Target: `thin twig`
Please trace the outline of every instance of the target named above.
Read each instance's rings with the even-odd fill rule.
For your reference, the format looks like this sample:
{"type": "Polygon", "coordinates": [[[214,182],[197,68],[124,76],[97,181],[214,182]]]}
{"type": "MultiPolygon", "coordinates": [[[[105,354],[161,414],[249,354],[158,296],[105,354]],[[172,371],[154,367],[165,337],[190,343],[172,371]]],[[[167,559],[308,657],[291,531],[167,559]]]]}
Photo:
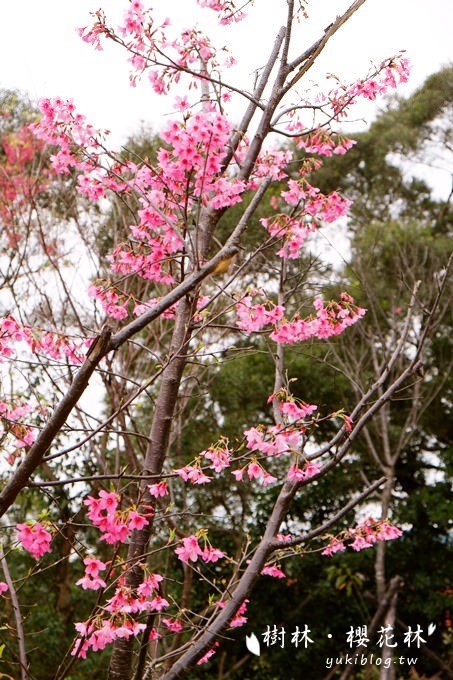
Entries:
{"type": "Polygon", "coordinates": [[[0,545],[0,561],[8,587],[15,619],[19,650],[19,655],[21,671],[21,676],[22,680],[27,680],[28,677],[29,679],[27,657],[26,652],[24,631],[22,623],[22,617],[19,603],[13,580],[12,580],[2,545],[0,545]]]}

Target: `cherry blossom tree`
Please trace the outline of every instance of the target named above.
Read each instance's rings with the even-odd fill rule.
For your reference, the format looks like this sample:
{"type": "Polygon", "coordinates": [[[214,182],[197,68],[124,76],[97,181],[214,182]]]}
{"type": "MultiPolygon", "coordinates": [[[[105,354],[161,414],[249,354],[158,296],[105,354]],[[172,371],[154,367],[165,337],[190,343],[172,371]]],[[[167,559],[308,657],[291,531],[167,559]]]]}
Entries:
{"type": "MultiPolygon", "coordinates": [[[[388,517],[355,521],[353,509],[386,482],[377,478],[318,527],[288,526],[287,515],[294,498],[344,460],[368,422],[418,369],[427,334],[438,309],[442,291],[426,313],[412,356],[398,372],[417,301],[417,283],[393,348],[372,385],[357,394],[357,401],[332,414],[294,396],[285,364],[285,346],[338,336],[366,315],[346,290],[336,300],[323,300],[320,281],[302,297],[291,281],[312,232],[347,215],[350,200],[336,191],[324,194],[310,179],[324,157],[347,152],[353,145],[339,126],[360,99],[373,100],[408,79],[410,65],[404,53],[389,56],[349,84],[336,79],[327,89],[303,88],[305,77],[331,38],[366,0],[357,0],[328,26],[315,44],[298,50],[292,35],[306,14],[305,2],[280,2],[287,15],[250,92],[235,87],[226,74],[234,59],[195,27],[178,33],[169,20],[158,21],[153,11],[136,0],[126,2],[122,24],[113,27],[102,9],[95,13],[92,23],[79,31],[82,39],[99,49],[111,41],[124,50],[130,63],[132,86],[140,79],[174,103],[175,116],[164,125],[155,159],[112,151],[106,131],[95,129],[72,101],[55,98],[40,101],[41,118],[3,142],[5,156],[0,205],[5,248],[13,254],[34,239],[42,244],[41,262],[50,262],[60,298],[60,328],[28,322],[16,302],[0,321],[0,357],[13,371],[36,358],[53,395],[46,403],[30,383],[24,394],[0,400],[3,444],[10,467],[0,497],[1,516],[9,517],[26,490],[72,489],[67,498],[73,513],[71,523],[29,516],[18,523],[9,545],[19,544],[37,560],[50,553],[57,538],[63,537],[83,571],[75,586],[93,593],[91,613],[85,621],[74,621],[74,641],[52,676],[62,680],[86,656],[111,648],[109,678],[183,677],[189,667],[210,661],[227,630],[244,625],[255,584],[260,575],[283,578],[282,560],[301,554],[309,543],[326,556],[345,549],[360,550],[401,535],[388,517]],[[275,422],[245,423],[242,439],[233,442],[222,436],[190,459],[178,450],[178,434],[195,390],[224,348],[257,335],[266,341],[275,366],[274,388],[269,400],[275,422]],[[236,536],[236,550],[229,552],[215,540],[223,521],[190,513],[191,505],[222,477],[230,487],[275,491],[275,500],[261,540],[250,546],[245,535],[236,536]],[[48,204],[39,203],[60,182],[76,186],[82,202],[66,236],[42,229],[41,210],[61,226],[48,204]],[[130,216],[121,240],[112,243],[104,260],[89,225],[90,203],[102,213],[115,196],[130,216]],[[92,279],[85,299],[70,286],[66,259],[76,252],[92,279]],[[321,422],[330,421],[335,433],[316,446],[312,435],[321,422]],[[232,97],[245,105],[239,124],[228,114],[232,97]],[[265,204],[267,213],[259,218],[260,239],[245,239],[265,204]],[[350,512],[350,529],[335,533],[335,523],[350,512]],[[209,591],[191,600],[196,579],[209,591]],[[105,396],[103,412],[93,407],[101,389],[105,396]],[[303,158],[297,161],[286,144],[291,139],[303,158]],[[34,181],[23,182],[27,163],[34,181]],[[266,267],[255,269],[264,253],[266,267]]],[[[232,23],[246,19],[247,6],[227,0],[198,0],[199,9],[214,12],[226,32],[232,23]]],[[[18,599],[7,566],[1,595],[18,599]]],[[[27,267],[25,280],[35,288],[43,271],[27,267]]],[[[21,676],[28,677],[26,650],[21,644],[21,676]]],[[[16,258],[18,272],[22,274],[25,258],[16,258]]],[[[23,643],[18,616],[17,633],[23,643]]]]}

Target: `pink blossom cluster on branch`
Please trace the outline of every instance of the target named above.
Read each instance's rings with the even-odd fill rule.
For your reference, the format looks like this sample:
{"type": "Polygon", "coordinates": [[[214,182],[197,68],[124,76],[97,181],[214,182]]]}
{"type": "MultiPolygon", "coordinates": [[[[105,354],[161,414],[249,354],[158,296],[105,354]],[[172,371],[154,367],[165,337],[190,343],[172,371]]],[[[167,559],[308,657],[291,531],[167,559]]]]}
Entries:
{"type": "MultiPolygon", "coordinates": [[[[123,574],[119,576],[114,594],[101,608],[100,612],[87,621],[75,624],[75,628],[81,636],[76,641],[71,654],[84,658],[90,648],[94,651],[101,650],[118,638],[136,636],[144,629],[144,625],[134,620],[134,616],[141,613],[160,612],[170,606],[168,600],[161,596],[158,591],[163,578],[159,573],[147,573],[135,592],[127,585],[123,574]]],[[[116,542],[124,543],[128,537],[128,531],[124,529],[125,523],[118,514],[118,497],[112,492],[101,491],[97,500],[89,496],[87,504],[89,508],[88,516],[94,525],[109,533],[116,542]]],[[[223,552],[213,546],[207,541],[206,532],[202,531],[197,535],[191,535],[182,539],[182,545],[175,549],[175,553],[182,562],[196,562],[199,558],[206,563],[214,563],[225,556],[223,552]],[[201,536],[204,540],[204,548],[198,543],[201,536]]],[[[107,588],[107,583],[100,575],[100,571],[105,571],[108,564],[90,556],[84,559],[85,573],[76,583],[84,589],[97,590],[107,588]]],[[[178,632],[183,628],[177,620],[164,619],[163,622],[171,632],[178,632]]],[[[151,640],[160,636],[157,630],[153,629],[151,633],[151,640]]],[[[157,485],[150,485],[159,496],[157,485]]],[[[141,524],[134,523],[134,528],[140,528],[141,524]]],[[[110,570],[110,577],[114,576],[114,571],[110,570]]],[[[130,510],[126,516],[131,517],[130,510]]]]}
{"type": "Polygon", "coordinates": [[[107,564],[95,558],[88,556],[83,561],[85,565],[85,575],[77,581],[75,585],[79,585],[84,589],[97,590],[100,588],[106,588],[106,582],[99,576],[99,572],[103,571],[107,568],[107,564]]]}
{"type": "MultiPolygon", "coordinates": [[[[136,529],[140,530],[149,523],[147,518],[133,509],[121,510],[119,496],[114,492],[108,492],[104,490],[100,490],[97,498],[90,496],[84,500],[84,504],[89,508],[87,515],[93,524],[100,530],[102,535],[100,539],[110,544],[123,543],[128,539],[132,530],[136,529]]],[[[148,517],[153,515],[153,508],[149,507],[148,517]]]]}
{"type": "MultiPolygon", "coordinates": [[[[139,635],[146,626],[135,620],[135,615],[142,613],[160,612],[170,606],[168,601],[160,595],[159,590],[163,577],[156,573],[147,573],[144,579],[135,592],[126,585],[124,575],[119,576],[114,594],[100,609],[98,613],[87,621],[73,624],[81,637],[76,638],[71,654],[85,659],[87,653],[90,648],[94,651],[101,650],[118,638],[128,638],[139,635]]],[[[98,560],[89,557],[84,563],[87,565],[85,575],[78,583],[84,588],[89,587],[95,589],[93,585],[86,586],[87,581],[93,582],[100,588],[105,588],[105,583],[98,576],[99,570],[103,570],[106,565],[98,560]]],[[[181,628],[179,622],[164,618],[163,622],[171,632],[178,632],[181,628]]],[[[159,635],[158,631],[153,627],[149,639],[157,639],[159,635]]]]}
{"type": "MultiPolygon", "coordinates": [[[[320,464],[312,461],[304,461],[302,467],[299,467],[298,459],[303,438],[312,422],[308,418],[317,410],[317,406],[308,404],[288,396],[280,401],[279,408],[283,416],[282,422],[272,426],[261,425],[244,430],[245,444],[247,448],[253,455],[248,454],[246,463],[241,467],[230,471],[237,481],[242,482],[246,478],[259,481],[261,485],[265,487],[278,481],[276,477],[269,473],[255,454],[260,453],[267,457],[279,457],[284,454],[295,454],[296,462],[288,469],[287,478],[303,481],[317,474],[320,470],[320,464]]],[[[192,463],[173,471],[185,481],[193,485],[209,484],[212,480],[201,466],[203,460],[211,461],[208,468],[220,473],[231,465],[233,453],[229,450],[227,440],[221,439],[218,443],[201,452],[192,463]]],[[[270,396],[268,402],[284,395],[279,393],[270,396]]],[[[338,417],[336,412],[332,417],[338,417]]]]}
{"type": "Polygon", "coordinates": [[[259,572],[263,575],[267,575],[270,576],[274,578],[286,578],[286,575],[281,568],[276,565],[267,565],[259,572]]]}
{"type": "Polygon", "coordinates": [[[119,638],[124,638],[128,639],[132,636],[138,636],[146,627],[145,623],[140,623],[129,617],[124,616],[121,620],[112,620],[108,618],[97,617],[86,622],[78,622],[74,624],[77,631],[81,637],[77,638],[70,655],[86,659],[87,653],[91,648],[93,652],[101,650],[119,638]]]}
{"type": "Polygon", "coordinates": [[[18,539],[24,549],[37,559],[39,559],[46,553],[51,552],[50,546],[52,539],[52,534],[39,522],[33,522],[35,523],[23,524],[17,524],[16,527],[18,539]]]}
{"type": "MultiPolygon", "coordinates": [[[[55,100],[42,100],[40,106],[44,116],[33,128],[37,135],[60,150],[51,158],[56,172],[67,173],[71,167],[79,171],[79,190],[95,202],[106,195],[106,191],[131,192],[138,197],[141,207],[138,212],[140,222],[129,226],[135,245],[119,243],[109,257],[112,270],[122,276],[135,274],[143,278],[167,284],[173,283],[173,278],[169,271],[169,265],[176,255],[185,252],[184,232],[192,206],[199,203],[217,209],[228,207],[240,201],[246,186],[244,181],[235,177],[222,175],[221,165],[231,132],[231,123],[212,105],[195,114],[185,116],[182,121],[170,121],[161,135],[167,146],[159,148],[156,168],[130,161],[123,164],[106,164],[104,151],[98,140],[100,135],[75,109],[71,101],[55,100]]],[[[91,286],[90,293],[99,298],[106,312],[116,318],[124,318],[126,313],[124,304],[117,304],[121,296],[114,290],[104,290],[98,286],[91,286]]]]}
{"type": "Polygon", "coordinates": [[[203,548],[199,545],[199,538],[195,535],[191,535],[182,539],[182,546],[175,549],[175,553],[182,562],[188,563],[190,561],[196,563],[199,557],[204,563],[214,563],[225,557],[225,554],[205,541],[205,544],[203,548]]]}
{"type": "MultiPolygon", "coordinates": [[[[219,23],[223,25],[227,25],[233,22],[239,22],[247,16],[245,12],[236,8],[235,3],[231,0],[196,0],[200,7],[206,7],[213,10],[219,14],[219,23]]],[[[241,3],[242,7],[245,3],[241,3]]]]}
{"type": "MultiPolygon", "coordinates": [[[[248,603],[249,603],[249,599],[245,599],[240,605],[235,615],[228,624],[232,628],[241,627],[247,623],[247,617],[243,616],[246,612],[248,603]]],[[[217,603],[220,608],[224,608],[227,603],[223,601],[217,603]]]]}
{"type": "MultiPolygon", "coordinates": [[[[400,84],[407,82],[409,78],[411,69],[410,60],[405,55],[405,51],[402,51],[393,57],[382,62],[378,67],[376,77],[374,78],[356,81],[349,88],[349,95],[353,97],[357,96],[372,100],[387,93],[389,89],[394,89],[400,84]]],[[[338,92],[329,95],[333,98],[338,92]]]]}
{"type": "MultiPolygon", "coordinates": [[[[311,185],[304,176],[307,170],[307,164],[304,164],[300,171],[301,179],[288,179],[288,190],[281,192],[280,197],[273,200],[273,207],[277,207],[283,204],[290,208],[290,212],[276,212],[273,216],[260,219],[261,224],[272,236],[283,241],[283,245],[276,253],[281,257],[291,259],[300,257],[302,247],[308,235],[316,230],[322,222],[331,223],[346,215],[352,202],[335,191],[327,195],[323,194],[319,189],[311,185]]],[[[318,147],[311,147],[310,151],[316,151],[318,147]]],[[[331,140],[331,136],[325,133],[326,137],[331,140]]]]}
{"type": "Polygon", "coordinates": [[[278,343],[291,344],[313,338],[324,339],[341,334],[347,328],[354,324],[365,315],[366,310],[355,305],[353,298],[346,293],[341,293],[340,302],[332,301],[326,303],[318,298],[313,304],[316,310],[316,316],[310,315],[307,319],[302,319],[296,316],[291,322],[281,321],[268,337],[278,343]]]}
{"type": "MultiPolygon", "coordinates": [[[[90,340],[75,341],[67,335],[48,331],[19,323],[11,314],[0,319],[0,362],[14,359],[17,354],[17,345],[22,343],[35,355],[42,355],[56,361],[68,361],[72,364],[79,365],[84,361],[87,348],[90,344],[90,340]]],[[[43,415],[45,411],[41,408],[33,408],[31,403],[9,403],[3,399],[0,403],[0,437],[4,437],[8,434],[14,436],[14,451],[8,454],[7,459],[10,464],[14,463],[21,449],[31,446],[35,440],[35,428],[27,422],[26,417],[33,413],[43,415]]]]}
{"type": "Polygon", "coordinates": [[[86,350],[89,345],[89,341],[74,342],[69,336],[63,334],[55,333],[27,325],[19,324],[11,314],[0,319],[0,363],[3,357],[10,358],[15,355],[14,343],[24,342],[34,354],[42,354],[56,360],[64,360],[68,359],[73,363],[77,365],[82,363],[85,357],[86,350]]]}
{"type": "MultiPolygon", "coordinates": [[[[375,100],[379,96],[383,96],[391,89],[395,88],[400,84],[408,81],[411,69],[411,62],[405,55],[404,50],[394,56],[381,62],[366,78],[360,79],[348,84],[338,82],[337,86],[325,94],[318,94],[317,102],[320,107],[329,106],[331,110],[333,118],[338,120],[346,115],[349,107],[355,104],[361,99],[375,100]]],[[[326,155],[331,155],[331,151],[327,151],[326,155]]],[[[299,145],[304,146],[303,139],[299,145]]],[[[340,149],[339,153],[344,153],[340,149]]]]}
{"type": "Polygon", "coordinates": [[[331,556],[337,552],[343,552],[348,546],[356,551],[371,547],[378,541],[383,541],[392,540],[402,535],[402,531],[398,528],[390,523],[388,519],[375,520],[370,516],[353,528],[347,529],[338,536],[332,537],[328,545],[322,552],[323,555],[331,556]],[[345,543],[348,539],[351,543],[345,543]]]}
{"type": "MultiPolygon", "coordinates": [[[[98,50],[103,49],[101,39],[110,39],[124,47],[128,53],[128,60],[131,65],[130,82],[133,87],[146,71],[150,83],[156,93],[167,94],[173,84],[179,83],[182,74],[187,73],[192,77],[190,87],[197,87],[200,59],[204,65],[204,73],[232,65],[234,61],[229,55],[220,63],[218,53],[207,36],[197,29],[191,28],[182,31],[180,35],[170,37],[171,22],[167,18],[160,24],[156,23],[151,9],[146,9],[140,0],[132,0],[123,15],[123,23],[115,28],[108,25],[105,13],[101,9],[92,15],[95,20],[93,24],[79,29],[79,34],[84,41],[91,44],[98,50]]],[[[225,25],[244,18],[245,14],[235,8],[234,3],[228,0],[204,1],[199,6],[208,7],[220,13],[219,19],[221,24],[225,25]]]]}
{"type": "Polygon", "coordinates": [[[3,400],[0,400],[0,440],[4,447],[4,441],[9,434],[14,437],[13,445],[15,450],[7,452],[7,462],[12,465],[20,453],[21,449],[31,446],[35,440],[35,431],[33,427],[27,423],[25,419],[27,415],[31,413],[33,407],[28,403],[23,403],[12,405],[3,400]]]}
{"type": "Polygon", "coordinates": [[[355,305],[352,297],[345,292],[341,294],[339,302],[333,301],[326,303],[318,298],[313,304],[316,310],[316,316],[311,315],[303,320],[297,314],[290,322],[284,317],[285,307],[281,305],[275,305],[269,300],[256,304],[253,299],[257,296],[264,296],[263,292],[253,289],[236,304],[237,324],[240,329],[250,332],[255,332],[263,329],[266,325],[271,324],[273,328],[269,336],[274,342],[285,344],[292,344],[314,338],[323,339],[340,334],[348,327],[352,325],[365,315],[366,310],[355,305]]]}

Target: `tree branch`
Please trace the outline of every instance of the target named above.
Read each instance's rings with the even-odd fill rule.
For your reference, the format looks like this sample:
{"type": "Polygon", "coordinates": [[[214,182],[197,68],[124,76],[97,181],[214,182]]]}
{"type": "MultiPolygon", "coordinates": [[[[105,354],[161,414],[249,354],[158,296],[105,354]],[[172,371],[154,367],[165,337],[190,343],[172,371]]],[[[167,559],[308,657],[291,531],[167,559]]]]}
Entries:
{"type": "Polygon", "coordinates": [[[23,628],[21,611],[14,584],[10,574],[5,554],[4,553],[3,546],[0,545],[0,563],[4,572],[5,580],[8,586],[15,619],[19,650],[19,656],[21,671],[21,676],[22,680],[26,680],[29,676],[27,669],[28,665],[26,653],[24,630],[23,628]]]}

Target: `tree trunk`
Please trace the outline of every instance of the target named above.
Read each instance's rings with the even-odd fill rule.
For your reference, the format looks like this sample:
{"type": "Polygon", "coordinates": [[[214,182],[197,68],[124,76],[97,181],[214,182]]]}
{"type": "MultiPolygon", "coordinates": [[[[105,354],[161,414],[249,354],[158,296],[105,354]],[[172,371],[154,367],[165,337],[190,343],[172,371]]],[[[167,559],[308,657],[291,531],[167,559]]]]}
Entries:
{"type": "MultiPolygon", "coordinates": [[[[150,440],[146,453],[143,471],[144,475],[160,475],[166,455],[175,406],[183,373],[187,359],[187,351],[191,333],[191,320],[196,299],[187,297],[181,300],[178,307],[167,366],[163,373],[162,381],[155,407],[150,436],[150,440]]],[[[148,525],[141,530],[133,530],[127,558],[130,567],[126,575],[126,584],[135,590],[143,580],[143,568],[141,564],[141,557],[146,551],[153,527],[152,518],[148,525]]],[[[109,670],[109,680],[128,680],[132,677],[133,663],[133,649],[134,639],[115,639],[109,670]]],[[[153,503],[147,487],[148,481],[141,484],[140,494],[141,502],[139,510],[145,514],[148,510],[144,507],[153,503]]]]}

